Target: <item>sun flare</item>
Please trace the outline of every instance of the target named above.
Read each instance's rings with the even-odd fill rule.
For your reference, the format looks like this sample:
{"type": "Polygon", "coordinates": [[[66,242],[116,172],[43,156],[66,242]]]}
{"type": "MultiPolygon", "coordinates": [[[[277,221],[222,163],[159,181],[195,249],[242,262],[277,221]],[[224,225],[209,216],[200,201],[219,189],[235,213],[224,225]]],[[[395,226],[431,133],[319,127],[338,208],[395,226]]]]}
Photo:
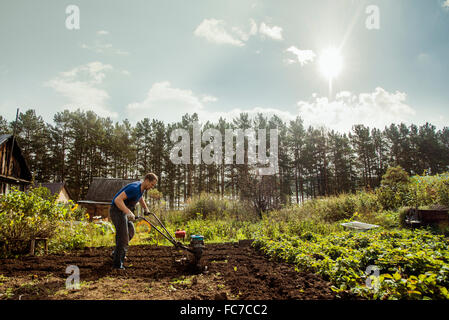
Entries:
{"type": "Polygon", "coordinates": [[[334,48],[327,48],[321,55],[319,59],[319,65],[321,73],[329,80],[335,79],[340,73],[342,69],[343,64],[341,55],[338,49],[334,48]]]}

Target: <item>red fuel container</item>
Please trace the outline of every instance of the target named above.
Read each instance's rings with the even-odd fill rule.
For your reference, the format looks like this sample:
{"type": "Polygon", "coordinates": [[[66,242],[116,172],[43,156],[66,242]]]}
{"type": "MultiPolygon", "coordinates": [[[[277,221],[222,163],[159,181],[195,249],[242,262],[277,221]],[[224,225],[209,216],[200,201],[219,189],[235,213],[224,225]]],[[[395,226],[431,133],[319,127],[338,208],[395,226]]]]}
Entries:
{"type": "Polygon", "coordinates": [[[176,238],[180,238],[184,239],[186,235],[186,231],[182,230],[178,230],[175,232],[175,236],[176,238]]]}

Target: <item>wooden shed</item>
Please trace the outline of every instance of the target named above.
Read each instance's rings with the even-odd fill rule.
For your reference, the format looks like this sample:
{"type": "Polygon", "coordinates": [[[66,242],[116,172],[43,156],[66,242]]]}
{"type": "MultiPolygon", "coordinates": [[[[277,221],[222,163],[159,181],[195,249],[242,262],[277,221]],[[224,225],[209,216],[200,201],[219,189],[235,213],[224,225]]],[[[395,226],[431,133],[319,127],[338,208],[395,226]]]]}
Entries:
{"type": "Polygon", "coordinates": [[[136,179],[123,179],[105,178],[95,177],[89,187],[88,191],[84,200],[77,201],[79,205],[85,208],[91,219],[96,216],[101,216],[104,220],[109,219],[109,209],[113,198],[120,189],[126,185],[132,182],[136,182],[136,179]]]}
{"type": "Polygon", "coordinates": [[[22,191],[25,191],[27,187],[31,184],[32,176],[30,169],[14,136],[10,134],[0,135],[0,194],[8,193],[13,186],[22,191]]]}
{"type": "Polygon", "coordinates": [[[57,182],[53,183],[35,183],[33,187],[43,187],[48,188],[52,195],[58,195],[57,202],[68,203],[72,198],[68,190],[65,186],[65,182],[57,182]]]}
{"type": "Polygon", "coordinates": [[[443,207],[438,208],[430,209],[423,209],[411,208],[406,211],[405,216],[405,224],[413,228],[416,227],[426,226],[430,226],[442,228],[446,228],[449,227],[449,208],[443,207]]]}

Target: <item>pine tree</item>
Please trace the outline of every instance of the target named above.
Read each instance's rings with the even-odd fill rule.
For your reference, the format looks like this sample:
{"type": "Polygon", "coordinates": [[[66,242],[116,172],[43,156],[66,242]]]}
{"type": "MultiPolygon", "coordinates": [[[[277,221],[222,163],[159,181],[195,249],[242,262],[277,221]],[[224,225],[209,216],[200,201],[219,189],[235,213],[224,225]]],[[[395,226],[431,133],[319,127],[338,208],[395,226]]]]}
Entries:
{"type": "Polygon", "coordinates": [[[298,116],[294,121],[290,121],[287,143],[289,149],[292,154],[292,164],[294,168],[295,194],[296,198],[296,202],[299,203],[304,201],[304,171],[303,164],[301,160],[301,157],[303,153],[304,146],[305,132],[303,124],[303,120],[298,116]]]}
{"type": "Polygon", "coordinates": [[[8,121],[0,115],[0,135],[3,134],[10,134],[11,132],[10,128],[8,124],[8,121]]]}
{"type": "Polygon", "coordinates": [[[375,160],[375,150],[373,141],[370,132],[369,127],[362,125],[354,125],[353,128],[353,133],[350,133],[349,137],[350,137],[353,148],[357,155],[358,159],[358,167],[360,172],[362,176],[362,185],[369,188],[375,185],[373,179],[373,171],[375,160]]]}

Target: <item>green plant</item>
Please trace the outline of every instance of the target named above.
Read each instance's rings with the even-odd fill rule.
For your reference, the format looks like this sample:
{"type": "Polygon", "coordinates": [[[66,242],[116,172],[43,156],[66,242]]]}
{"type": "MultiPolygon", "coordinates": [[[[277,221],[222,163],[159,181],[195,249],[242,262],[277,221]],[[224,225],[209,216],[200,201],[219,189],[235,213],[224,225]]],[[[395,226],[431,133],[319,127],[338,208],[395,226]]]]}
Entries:
{"type": "Polygon", "coordinates": [[[170,284],[177,285],[185,286],[189,286],[192,284],[193,278],[196,276],[185,277],[187,276],[182,276],[179,278],[175,278],[170,281],[170,284]]]}
{"type": "Polygon", "coordinates": [[[10,193],[0,196],[0,240],[3,244],[3,255],[21,254],[27,252],[30,239],[37,238],[50,238],[49,245],[49,251],[54,252],[62,250],[68,250],[83,247],[88,239],[85,218],[86,218],[85,209],[80,208],[72,202],[66,203],[60,203],[56,202],[56,197],[51,195],[47,188],[33,188],[25,193],[14,188],[10,193]]]}
{"type": "Polygon", "coordinates": [[[14,295],[14,289],[10,287],[6,289],[5,292],[1,295],[0,296],[1,298],[2,296],[6,299],[9,299],[13,297],[14,295]]]}
{"type": "Polygon", "coordinates": [[[257,238],[253,245],[270,257],[294,264],[300,270],[307,270],[320,274],[333,283],[335,292],[345,290],[372,299],[421,299],[425,298],[440,299],[448,299],[447,290],[449,283],[449,243],[441,236],[434,235],[426,230],[394,230],[377,229],[362,233],[340,232],[324,235],[317,234],[306,239],[294,235],[284,234],[276,240],[263,235],[257,238]],[[379,285],[376,291],[366,286],[367,275],[366,270],[369,265],[376,265],[380,270],[379,285]]]}

